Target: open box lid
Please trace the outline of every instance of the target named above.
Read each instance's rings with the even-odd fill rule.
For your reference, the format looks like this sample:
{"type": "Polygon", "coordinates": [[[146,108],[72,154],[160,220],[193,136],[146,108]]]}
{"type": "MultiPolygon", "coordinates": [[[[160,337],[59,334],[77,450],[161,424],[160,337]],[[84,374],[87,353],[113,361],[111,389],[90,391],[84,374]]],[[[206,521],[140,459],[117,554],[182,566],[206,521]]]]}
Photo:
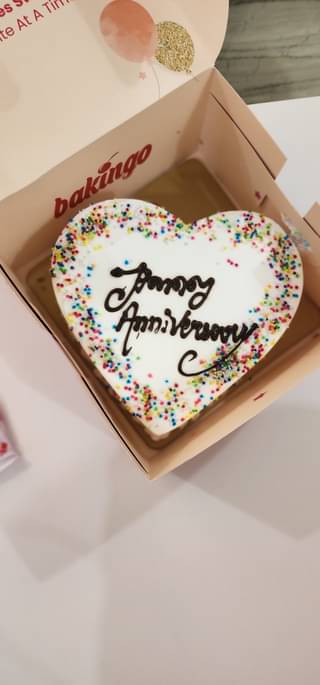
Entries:
{"type": "MultiPolygon", "coordinates": [[[[220,51],[225,35],[228,13],[228,0],[142,0],[138,3],[133,0],[118,0],[112,3],[117,15],[106,15],[105,31],[116,30],[126,21],[132,29],[137,25],[140,29],[138,44],[134,44],[136,62],[118,55],[119,42],[111,48],[102,32],[101,14],[108,4],[105,0],[13,0],[5,5],[4,16],[0,15],[0,99],[1,133],[0,200],[21,189],[67,158],[213,65],[220,51]],[[140,59],[141,38],[153,25],[158,25],[163,22],[173,22],[183,27],[192,39],[194,46],[194,58],[189,71],[176,71],[160,63],[155,57],[140,59]]],[[[175,33],[180,29],[166,24],[165,41],[173,39],[175,47],[182,34],[181,52],[174,56],[173,63],[181,66],[186,56],[186,34],[175,33]]],[[[127,37],[120,51],[131,45],[131,37],[127,37]]],[[[154,48],[158,39],[158,30],[154,27],[154,48]]],[[[155,128],[161,123],[154,120],[155,128]]]]}

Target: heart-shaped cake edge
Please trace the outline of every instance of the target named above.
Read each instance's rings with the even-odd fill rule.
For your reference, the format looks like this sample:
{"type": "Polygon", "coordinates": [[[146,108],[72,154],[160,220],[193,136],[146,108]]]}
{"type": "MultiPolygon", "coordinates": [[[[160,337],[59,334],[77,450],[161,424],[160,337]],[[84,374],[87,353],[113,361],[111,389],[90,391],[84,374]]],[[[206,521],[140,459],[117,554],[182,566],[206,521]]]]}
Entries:
{"type": "MultiPolygon", "coordinates": [[[[130,399],[138,397],[131,387],[129,396],[127,383],[123,393],[109,381],[114,379],[114,368],[109,362],[103,369],[91,357],[101,378],[108,383],[119,401],[145,430],[153,442],[165,439],[179,428],[183,427],[210,405],[215,406],[218,399],[247,373],[273,348],[290,324],[299,304],[303,288],[303,272],[301,259],[297,249],[283,229],[272,220],[254,212],[238,211],[218,213],[188,225],[163,208],[141,201],[123,199],[107,201],[89,207],[77,214],[62,232],[53,250],[52,259],[52,270],[54,289],[59,306],[75,338],[89,358],[88,350],[75,329],[74,318],[70,308],[65,308],[66,299],[74,304],[74,300],[70,292],[74,280],[70,270],[78,246],[90,245],[92,239],[98,236],[103,239],[105,231],[110,231],[110,225],[117,215],[117,226],[129,227],[127,216],[132,215],[132,207],[160,219],[161,228],[152,226],[152,221],[141,227],[141,232],[146,238],[151,231],[158,238],[165,235],[172,240],[182,238],[195,239],[197,234],[213,234],[217,225],[231,232],[232,241],[235,247],[243,241],[256,241],[264,251],[266,244],[276,240],[276,247],[269,244],[271,261],[278,274],[282,290],[279,302],[273,309],[280,315],[272,318],[273,342],[268,348],[256,339],[251,358],[239,359],[237,349],[233,349],[224,356],[227,365],[221,359],[202,373],[201,382],[214,371],[216,378],[216,389],[215,396],[210,395],[196,405],[187,407],[187,412],[177,417],[177,411],[169,410],[173,403],[177,406],[177,393],[170,385],[164,390],[171,398],[163,403],[164,409],[160,410],[159,399],[152,390],[152,382],[143,385],[138,412],[136,401],[130,407],[130,399]],[[155,431],[153,423],[155,406],[161,423],[160,430],[155,431]],[[74,319],[71,324],[70,314],[74,319]],[[232,371],[232,364],[237,372],[232,371]]],[[[87,311],[91,308],[85,292],[88,283],[84,283],[80,295],[88,324],[87,311]]],[[[193,390],[199,390],[200,383],[192,383],[193,390]]],[[[89,315],[89,332],[93,332],[89,315]]],[[[139,379],[134,382],[140,386],[139,379]]]]}

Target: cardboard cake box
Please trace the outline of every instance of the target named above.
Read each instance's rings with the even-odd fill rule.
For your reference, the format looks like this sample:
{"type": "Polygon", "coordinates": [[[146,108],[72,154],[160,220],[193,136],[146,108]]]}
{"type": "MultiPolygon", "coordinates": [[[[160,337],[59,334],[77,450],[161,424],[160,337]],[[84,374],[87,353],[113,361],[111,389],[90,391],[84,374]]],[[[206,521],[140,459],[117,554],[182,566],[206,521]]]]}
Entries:
{"type": "MultiPolygon", "coordinates": [[[[48,3],[32,2],[22,8],[11,1],[11,12],[0,17],[1,85],[0,103],[3,135],[0,171],[0,254],[2,271],[33,313],[56,339],[78,371],[105,416],[106,424],[119,438],[150,479],[160,476],[200,453],[262,410],[320,363],[320,206],[315,204],[305,218],[301,217],[278,188],[276,178],[286,160],[279,149],[248,108],[213,65],[223,42],[227,23],[228,0],[162,0],[144,0],[143,5],[158,26],[165,26],[176,42],[181,25],[193,41],[194,49],[187,70],[175,71],[183,66],[185,42],[179,54],[179,40],[169,60],[151,57],[143,63],[126,59],[105,40],[100,19],[106,0],[59,0],[48,3]],[[140,197],[164,206],[188,221],[231,207],[258,211],[270,216],[294,234],[303,257],[305,276],[304,296],[298,313],[285,337],[248,378],[243,380],[215,409],[195,422],[168,444],[159,449],[148,446],[118,404],[113,400],[71,339],[55,304],[48,275],[49,256],[53,244],[71,216],[91,203],[113,197],[140,197]]],[[[128,4],[134,0],[116,0],[128,4]]]]}

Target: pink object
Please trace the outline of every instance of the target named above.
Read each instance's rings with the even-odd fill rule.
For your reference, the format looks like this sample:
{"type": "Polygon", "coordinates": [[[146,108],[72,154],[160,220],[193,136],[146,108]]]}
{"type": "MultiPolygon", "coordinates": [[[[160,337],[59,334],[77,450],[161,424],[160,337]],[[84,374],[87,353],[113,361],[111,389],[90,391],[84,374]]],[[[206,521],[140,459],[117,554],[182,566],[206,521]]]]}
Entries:
{"type": "Polygon", "coordinates": [[[17,455],[9,439],[6,426],[2,417],[0,417],[0,472],[6,468],[13,463],[17,459],[17,455]]]}
{"type": "Polygon", "coordinates": [[[157,43],[157,33],[156,26],[149,12],[134,0],[114,0],[106,6],[101,15],[100,20],[101,31],[108,45],[120,56],[129,61],[140,63],[154,57],[157,43]]]}

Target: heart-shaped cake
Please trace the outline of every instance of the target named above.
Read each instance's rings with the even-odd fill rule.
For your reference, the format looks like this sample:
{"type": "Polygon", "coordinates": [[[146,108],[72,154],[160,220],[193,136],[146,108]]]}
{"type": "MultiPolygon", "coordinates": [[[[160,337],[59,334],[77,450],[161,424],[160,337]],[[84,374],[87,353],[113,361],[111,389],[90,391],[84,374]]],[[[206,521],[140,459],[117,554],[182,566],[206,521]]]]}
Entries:
{"type": "Polygon", "coordinates": [[[282,229],[272,220],[256,213],[239,211],[221,213],[188,225],[166,210],[142,201],[121,199],[106,201],[83,210],[66,226],[53,249],[52,260],[53,287],[62,313],[73,335],[121,404],[127,409],[154,442],[164,439],[199,415],[256,365],[273,347],[288,328],[297,309],[303,288],[302,263],[296,247],[282,229]]]}

